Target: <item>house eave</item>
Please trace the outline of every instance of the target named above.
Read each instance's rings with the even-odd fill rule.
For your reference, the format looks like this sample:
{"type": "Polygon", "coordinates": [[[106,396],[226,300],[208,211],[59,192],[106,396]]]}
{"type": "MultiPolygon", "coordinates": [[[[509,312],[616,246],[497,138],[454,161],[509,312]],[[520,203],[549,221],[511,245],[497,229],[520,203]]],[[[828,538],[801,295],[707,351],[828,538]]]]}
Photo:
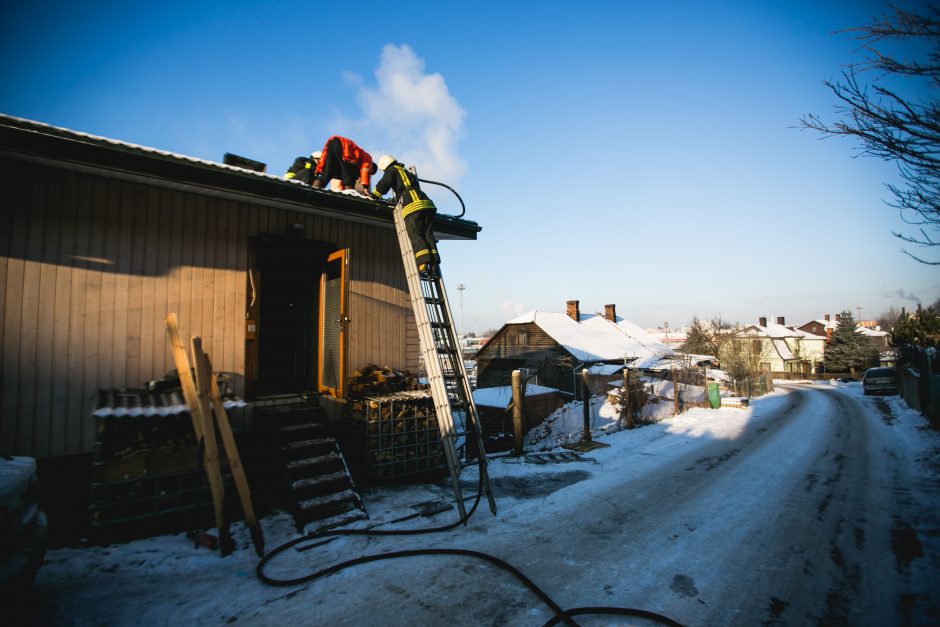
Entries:
{"type": "MultiPolygon", "coordinates": [[[[92,173],[110,178],[142,182],[176,190],[195,191],[202,194],[333,218],[393,228],[392,204],[314,188],[275,176],[218,163],[183,156],[72,131],[62,128],[0,114],[0,155],[7,159],[37,163],[57,168],[92,173]]],[[[475,240],[482,229],[476,222],[439,214],[434,221],[434,231],[438,239],[475,240]]]]}

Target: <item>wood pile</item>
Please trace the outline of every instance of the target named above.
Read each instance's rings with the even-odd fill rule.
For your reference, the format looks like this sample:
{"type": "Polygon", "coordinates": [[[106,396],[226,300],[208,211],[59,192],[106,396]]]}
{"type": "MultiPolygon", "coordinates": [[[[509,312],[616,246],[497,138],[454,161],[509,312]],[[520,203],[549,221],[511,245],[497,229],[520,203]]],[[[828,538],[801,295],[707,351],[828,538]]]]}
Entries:
{"type": "Polygon", "coordinates": [[[374,475],[383,478],[401,477],[445,468],[440,435],[432,398],[427,390],[412,390],[353,400],[350,404],[353,416],[363,435],[368,470],[374,475]]]}
{"type": "Polygon", "coordinates": [[[378,395],[419,389],[418,379],[416,375],[396,370],[387,366],[381,367],[371,364],[352,373],[349,383],[350,392],[355,395],[378,395]]]}

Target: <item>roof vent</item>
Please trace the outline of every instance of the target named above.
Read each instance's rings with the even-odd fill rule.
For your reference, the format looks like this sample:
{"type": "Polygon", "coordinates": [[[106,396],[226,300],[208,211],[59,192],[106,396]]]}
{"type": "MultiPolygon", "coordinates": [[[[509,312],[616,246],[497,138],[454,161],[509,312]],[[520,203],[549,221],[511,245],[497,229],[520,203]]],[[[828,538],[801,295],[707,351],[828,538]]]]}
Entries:
{"type": "Polygon", "coordinates": [[[230,153],[225,153],[223,157],[223,164],[257,172],[266,172],[266,164],[258,161],[230,153]]]}

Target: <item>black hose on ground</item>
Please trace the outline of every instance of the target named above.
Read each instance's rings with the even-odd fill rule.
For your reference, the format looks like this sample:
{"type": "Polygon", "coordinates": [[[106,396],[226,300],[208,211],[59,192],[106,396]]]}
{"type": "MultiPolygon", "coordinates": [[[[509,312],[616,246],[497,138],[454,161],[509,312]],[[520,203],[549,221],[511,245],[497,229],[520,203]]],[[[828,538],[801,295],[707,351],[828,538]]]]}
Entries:
{"type": "Polygon", "coordinates": [[[565,610],[521,571],[504,560],[485,553],[464,549],[445,548],[439,549],[418,549],[368,555],[338,563],[300,577],[285,579],[270,578],[264,571],[265,566],[276,556],[300,543],[319,538],[346,536],[394,536],[419,535],[449,531],[466,523],[478,507],[482,494],[482,477],[481,473],[473,504],[466,514],[456,521],[440,527],[392,530],[362,529],[333,529],[314,532],[289,541],[273,549],[260,560],[256,567],[256,576],[264,584],[280,587],[295,586],[322,578],[354,566],[384,560],[433,555],[453,555],[478,559],[489,563],[509,573],[537,596],[555,614],[543,627],[564,622],[569,625],[578,626],[571,616],[589,614],[630,616],[643,618],[674,627],[681,627],[681,624],[665,616],[649,611],[631,608],[607,607],[582,607],[565,610]]]}

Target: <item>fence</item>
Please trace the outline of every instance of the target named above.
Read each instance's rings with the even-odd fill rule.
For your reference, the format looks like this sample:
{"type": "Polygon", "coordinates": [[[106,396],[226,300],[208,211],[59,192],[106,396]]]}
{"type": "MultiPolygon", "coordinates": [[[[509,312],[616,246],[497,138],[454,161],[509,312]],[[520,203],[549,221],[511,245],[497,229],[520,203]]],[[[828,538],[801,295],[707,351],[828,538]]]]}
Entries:
{"type": "Polygon", "coordinates": [[[904,345],[898,351],[897,369],[899,394],[909,406],[921,412],[931,423],[934,428],[940,429],[940,364],[937,363],[936,348],[932,347],[925,349],[909,345],[904,345]]]}

